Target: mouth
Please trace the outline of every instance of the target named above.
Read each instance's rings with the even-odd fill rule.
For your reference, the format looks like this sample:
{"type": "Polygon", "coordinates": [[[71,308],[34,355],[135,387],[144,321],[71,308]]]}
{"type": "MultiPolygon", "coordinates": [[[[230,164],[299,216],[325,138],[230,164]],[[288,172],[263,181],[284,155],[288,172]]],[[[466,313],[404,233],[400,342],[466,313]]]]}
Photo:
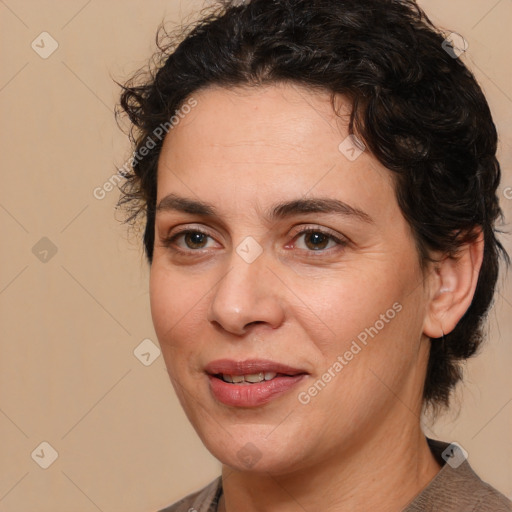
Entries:
{"type": "Polygon", "coordinates": [[[225,382],[235,384],[254,384],[259,383],[264,381],[268,381],[272,380],[278,376],[288,376],[284,374],[279,374],[275,372],[262,372],[258,373],[245,375],[240,375],[218,374],[212,376],[222,379],[225,382]]]}
{"type": "Polygon", "coordinates": [[[238,407],[253,407],[262,405],[290,390],[308,374],[305,370],[266,360],[247,360],[243,361],[223,360],[218,360],[210,363],[206,366],[205,370],[210,380],[210,389],[214,397],[223,404],[238,407]]]}
{"type": "Polygon", "coordinates": [[[221,379],[226,382],[238,384],[245,383],[249,384],[272,380],[277,377],[291,377],[308,373],[304,370],[284,364],[267,360],[255,359],[251,360],[237,361],[226,359],[213,361],[204,368],[208,374],[221,379]]]}

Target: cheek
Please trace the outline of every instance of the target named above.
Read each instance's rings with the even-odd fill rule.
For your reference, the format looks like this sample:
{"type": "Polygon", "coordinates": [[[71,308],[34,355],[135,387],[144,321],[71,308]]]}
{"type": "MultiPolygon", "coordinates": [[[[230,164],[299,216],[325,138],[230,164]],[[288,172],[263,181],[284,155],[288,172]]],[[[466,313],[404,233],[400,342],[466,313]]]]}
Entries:
{"type": "Polygon", "coordinates": [[[171,328],[170,317],[173,316],[166,313],[169,311],[173,311],[172,297],[169,293],[169,284],[166,279],[165,275],[160,272],[157,266],[153,263],[150,273],[150,305],[153,324],[160,343],[163,343],[162,335],[166,330],[171,328]]]}
{"type": "Polygon", "coordinates": [[[305,283],[301,286],[295,288],[299,297],[304,297],[305,305],[295,317],[300,320],[303,328],[321,351],[325,354],[338,354],[346,349],[349,344],[361,334],[363,338],[367,329],[372,327],[377,321],[379,330],[388,330],[388,322],[383,329],[381,315],[389,312],[386,320],[394,316],[393,304],[401,299],[402,294],[399,283],[392,280],[389,272],[372,272],[336,275],[329,279],[318,281],[312,287],[310,283],[305,283]]]}
{"type": "Polygon", "coordinates": [[[189,277],[180,276],[180,272],[173,272],[158,265],[158,263],[152,266],[150,276],[150,298],[151,312],[153,323],[167,368],[172,375],[182,374],[189,370],[193,372],[197,354],[201,352],[202,339],[201,332],[207,320],[206,300],[205,293],[208,289],[200,282],[195,282],[189,277]]]}
{"type": "Polygon", "coordinates": [[[189,302],[190,295],[185,292],[190,287],[184,286],[170,271],[165,271],[156,264],[153,264],[150,276],[150,300],[151,312],[154,328],[160,343],[164,351],[170,348],[177,348],[180,339],[178,334],[180,329],[180,325],[186,317],[186,313],[191,309],[189,302]]]}

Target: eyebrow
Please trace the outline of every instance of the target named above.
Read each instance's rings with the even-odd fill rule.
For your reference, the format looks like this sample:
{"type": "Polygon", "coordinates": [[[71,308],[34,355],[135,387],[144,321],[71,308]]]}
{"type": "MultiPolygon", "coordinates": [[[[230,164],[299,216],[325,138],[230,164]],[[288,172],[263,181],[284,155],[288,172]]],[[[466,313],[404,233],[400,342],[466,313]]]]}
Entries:
{"type": "MultiPolygon", "coordinates": [[[[270,221],[274,221],[287,218],[299,214],[311,213],[338,214],[347,217],[353,217],[366,223],[373,224],[374,220],[365,212],[342,201],[337,199],[319,197],[306,199],[304,198],[278,203],[272,206],[268,211],[266,216],[270,221]]],[[[221,217],[216,207],[209,203],[197,200],[179,196],[175,194],[170,194],[161,199],[156,208],[157,212],[175,211],[209,217],[221,217]]]]}

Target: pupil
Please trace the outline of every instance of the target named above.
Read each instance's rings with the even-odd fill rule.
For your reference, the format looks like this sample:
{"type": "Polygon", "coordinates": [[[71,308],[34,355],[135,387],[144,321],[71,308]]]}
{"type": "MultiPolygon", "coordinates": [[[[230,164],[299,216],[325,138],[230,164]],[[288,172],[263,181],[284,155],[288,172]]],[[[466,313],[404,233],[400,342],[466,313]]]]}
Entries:
{"type": "Polygon", "coordinates": [[[198,245],[202,245],[200,244],[205,241],[202,239],[206,236],[205,235],[201,233],[190,233],[186,235],[187,239],[187,245],[197,246],[198,245]],[[188,241],[189,242],[191,243],[189,245],[188,241]]]}
{"type": "Polygon", "coordinates": [[[320,244],[324,245],[325,245],[325,241],[327,240],[327,238],[324,234],[320,233],[313,233],[309,235],[310,240],[314,241],[312,246],[315,251],[324,247],[315,244],[321,243],[320,244]],[[324,244],[322,244],[323,241],[324,243],[324,244]]]}

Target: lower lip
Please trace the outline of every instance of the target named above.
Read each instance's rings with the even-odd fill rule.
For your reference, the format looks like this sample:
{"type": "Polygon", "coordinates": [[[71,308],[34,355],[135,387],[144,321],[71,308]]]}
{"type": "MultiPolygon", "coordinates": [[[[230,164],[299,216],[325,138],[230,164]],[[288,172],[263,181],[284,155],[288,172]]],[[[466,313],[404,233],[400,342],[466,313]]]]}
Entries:
{"type": "Polygon", "coordinates": [[[258,383],[248,384],[235,384],[226,382],[219,378],[209,375],[210,383],[210,388],[215,398],[220,402],[226,405],[237,407],[256,407],[267,403],[285,393],[298,384],[306,375],[301,374],[299,375],[284,377],[276,377],[271,380],[258,383]]]}

